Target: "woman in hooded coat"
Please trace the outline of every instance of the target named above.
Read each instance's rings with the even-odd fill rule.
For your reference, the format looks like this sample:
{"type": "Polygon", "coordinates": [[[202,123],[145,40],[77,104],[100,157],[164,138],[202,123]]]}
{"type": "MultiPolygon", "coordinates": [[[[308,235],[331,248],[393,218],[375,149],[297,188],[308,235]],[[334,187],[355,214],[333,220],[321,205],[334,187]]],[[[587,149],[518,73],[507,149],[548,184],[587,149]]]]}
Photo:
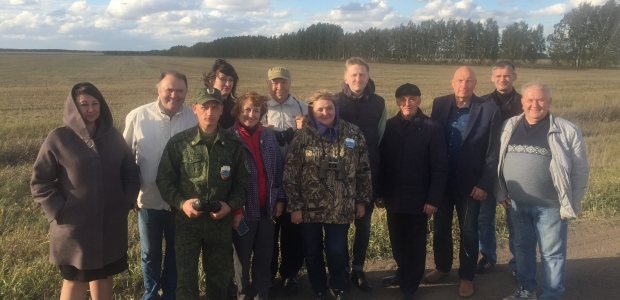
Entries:
{"type": "Polygon", "coordinates": [[[140,186],[139,169],[120,132],[114,127],[111,112],[99,90],[91,83],[79,83],[73,87],[66,100],[63,115],[64,126],[54,129],[47,137],[40,149],[34,168],[31,183],[31,191],[35,201],[40,204],[50,225],[50,262],[59,266],[61,275],[64,279],[60,299],[84,299],[89,286],[93,299],[112,299],[113,276],[127,269],[128,229],[126,216],[136,201],[140,186]]]}

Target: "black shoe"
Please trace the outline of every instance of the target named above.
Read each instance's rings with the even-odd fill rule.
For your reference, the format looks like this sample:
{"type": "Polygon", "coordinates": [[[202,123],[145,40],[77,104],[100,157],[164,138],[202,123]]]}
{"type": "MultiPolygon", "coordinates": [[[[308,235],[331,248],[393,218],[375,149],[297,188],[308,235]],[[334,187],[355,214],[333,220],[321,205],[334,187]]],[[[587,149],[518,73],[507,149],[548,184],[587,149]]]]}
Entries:
{"type": "Polygon", "coordinates": [[[414,294],[408,293],[403,293],[403,300],[413,300],[414,298],[414,294]]]}
{"type": "Polygon", "coordinates": [[[284,287],[283,287],[285,295],[289,297],[298,295],[299,291],[299,286],[297,282],[296,283],[296,278],[292,277],[290,278],[285,279],[284,283],[284,287]]]}
{"type": "Polygon", "coordinates": [[[398,276],[396,275],[392,275],[394,276],[390,276],[383,278],[381,282],[383,286],[388,287],[400,286],[400,281],[398,276]]]}
{"type": "Polygon", "coordinates": [[[331,289],[330,291],[333,296],[334,296],[336,300],[349,300],[347,292],[345,290],[331,289]]]}
{"type": "Polygon", "coordinates": [[[315,292],[314,294],[314,298],[312,299],[317,300],[325,300],[326,298],[326,292],[315,292]]]}
{"type": "Polygon", "coordinates": [[[238,289],[236,285],[232,279],[232,277],[229,282],[228,289],[227,293],[229,298],[237,298],[237,293],[238,289]]]}
{"type": "Polygon", "coordinates": [[[476,267],[475,273],[479,273],[478,274],[486,272],[486,271],[491,268],[495,265],[494,261],[493,263],[488,261],[485,257],[482,257],[478,263],[476,267]]]}
{"type": "Polygon", "coordinates": [[[372,292],[372,288],[368,281],[367,280],[363,271],[353,271],[351,274],[351,280],[355,286],[356,286],[362,290],[362,291],[367,293],[372,292]]]}

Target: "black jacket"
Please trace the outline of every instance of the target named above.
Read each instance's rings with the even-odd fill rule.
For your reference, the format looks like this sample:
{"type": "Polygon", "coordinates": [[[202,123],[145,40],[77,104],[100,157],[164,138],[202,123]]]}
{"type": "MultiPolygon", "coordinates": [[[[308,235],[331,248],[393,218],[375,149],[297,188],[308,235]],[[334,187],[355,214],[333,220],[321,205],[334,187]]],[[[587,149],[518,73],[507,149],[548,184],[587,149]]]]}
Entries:
{"type": "MultiPolygon", "coordinates": [[[[484,100],[472,94],[470,115],[462,139],[460,149],[456,176],[458,184],[458,190],[462,197],[469,197],[474,187],[478,187],[488,193],[492,193],[496,178],[499,150],[499,140],[502,123],[500,109],[492,102],[484,100]]],[[[449,114],[455,100],[455,94],[434,98],[431,118],[437,121],[445,128],[448,124],[449,114]]]]}
{"type": "Polygon", "coordinates": [[[517,92],[513,89],[512,94],[510,99],[507,103],[503,103],[498,94],[497,90],[495,90],[491,93],[480,97],[481,99],[495,103],[500,109],[501,117],[503,122],[512,117],[520,115],[523,111],[521,100],[523,96],[517,92]]]}
{"type": "Polygon", "coordinates": [[[431,119],[419,110],[407,127],[403,129],[402,122],[403,118],[401,112],[387,121],[385,131],[380,148],[381,158],[380,179],[378,197],[384,197],[386,208],[389,212],[412,214],[423,214],[424,205],[429,204],[439,208],[444,195],[448,172],[447,149],[443,129],[439,123],[431,119]]]}
{"type": "Polygon", "coordinates": [[[375,87],[373,82],[370,78],[361,98],[354,98],[347,84],[343,82],[342,85],[343,91],[336,95],[339,108],[339,117],[344,120],[357,126],[363,132],[368,148],[372,179],[374,185],[379,176],[379,166],[380,162],[379,151],[379,126],[385,106],[385,100],[380,96],[374,93],[375,87]]]}

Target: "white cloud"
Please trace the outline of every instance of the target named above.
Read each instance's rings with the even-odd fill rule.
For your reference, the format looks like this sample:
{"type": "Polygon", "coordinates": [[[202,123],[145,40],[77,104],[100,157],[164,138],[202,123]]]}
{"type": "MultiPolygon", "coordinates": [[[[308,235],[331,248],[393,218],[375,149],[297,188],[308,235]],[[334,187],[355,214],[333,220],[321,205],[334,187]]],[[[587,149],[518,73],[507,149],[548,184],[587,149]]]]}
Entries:
{"type": "Polygon", "coordinates": [[[516,7],[509,7],[498,10],[486,10],[471,0],[451,1],[453,0],[431,0],[422,8],[416,10],[411,18],[412,22],[419,22],[433,19],[437,21],[442,20],[454,19],[465,20],[470,19],[474,22],[482,21],[483,23],[487,18],[492,18],[500,24],[509,24],[516,21],[520,21],[523,16],[523,12],[516,7]]]}
{"type": "Polygon", "coordinates": [[[166,0],[111,0],[107,10],[108,15],[115,18],[127,20],[137,20],[144,16],[155,13],[188,10],[197,10],[200,6],[200,0],[189,0],[177,2],[166,0]]]}
{"type": "Polygon", "coordinates": [[[76,15],[78,15],[83,14],[88,12],[89,8],[86,2],[87,1],[80,1],[78,2],[74,2],[67,10],[72,13],[76,15]]]}
{"type": "Polygon", "coordinates": [[[224,0],[226,1],[218,0],[203,0],[202,7],[204,8],[235,11],[245,11],[262,10],[270,8],[271,0],[224,0]]]}
{"type": "Polygon", "coordinates": [[[320,13],[311,17],[311,23],[322,22],[339,24],[345,31],[355,31],[361,29],[367,29],[371,27],[388,28],[407,22],[407,18],[397,13],[386,1],[378,0],[373,0],[372,2],[366,3],[350,3],[346,5],[337,7],[325,13],[320,13]]]}
{"type": "Polygon", "coordinates": [[[564,14],[572,9],[572,5],[565,3],[558,3],[535,11],[531,11],[528,15],[534,17],[555,16],[559,16],[564,14]]]}

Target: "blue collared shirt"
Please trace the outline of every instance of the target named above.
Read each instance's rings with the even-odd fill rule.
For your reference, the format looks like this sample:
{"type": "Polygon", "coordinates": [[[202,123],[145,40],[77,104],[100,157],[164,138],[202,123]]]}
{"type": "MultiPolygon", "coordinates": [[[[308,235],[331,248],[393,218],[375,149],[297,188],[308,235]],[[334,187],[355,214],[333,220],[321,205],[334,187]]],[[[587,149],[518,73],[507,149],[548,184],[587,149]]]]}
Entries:
{"type": "Polygon", "coordinates": [[[449,114],[448,123],[445,129],[446,138],[448,145],[449,178],[454,178],[456,173],[460,148],[462,142],[465,129],[469,118],[472,102],[470,101],[467,105],[459,109],[453,101],[449,114]]]}

